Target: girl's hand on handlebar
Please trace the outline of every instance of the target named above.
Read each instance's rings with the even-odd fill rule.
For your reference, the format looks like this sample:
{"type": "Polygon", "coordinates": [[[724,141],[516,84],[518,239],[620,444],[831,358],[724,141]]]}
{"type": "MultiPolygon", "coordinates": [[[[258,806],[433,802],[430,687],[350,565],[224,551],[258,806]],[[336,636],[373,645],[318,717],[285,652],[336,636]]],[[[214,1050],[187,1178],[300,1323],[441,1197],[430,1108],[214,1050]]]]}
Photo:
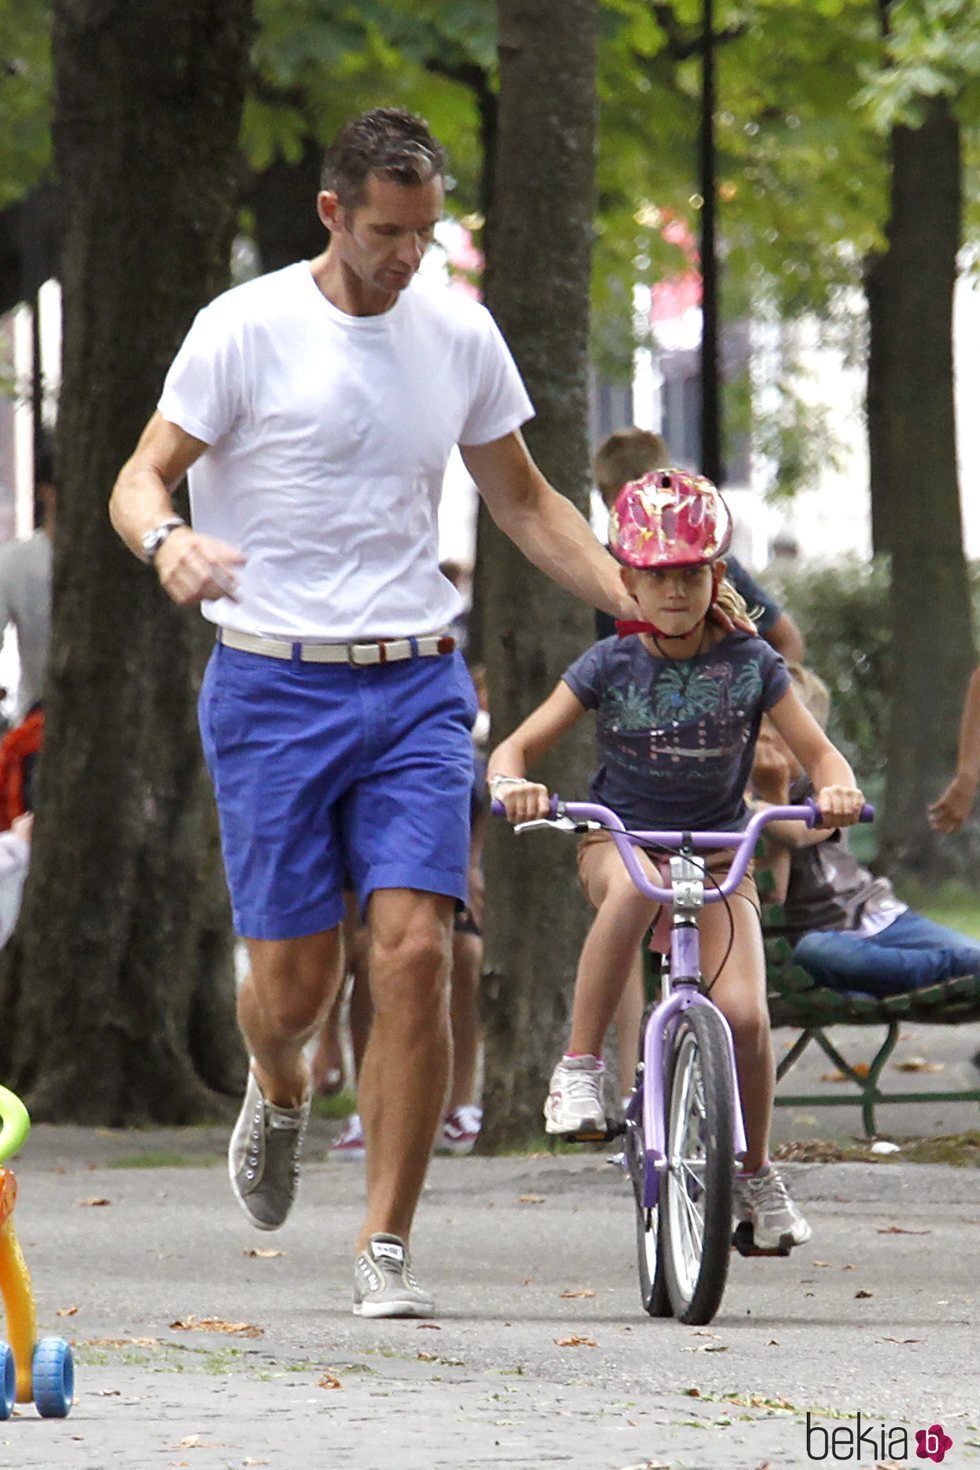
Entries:
{"type": "Polygon", "coordinates": [[[550,817],[550,793],[544,785],[526,780],[502,783],[490,787],[494,799],[503,803],[508,820],[513,824],[550,817]]]}
{"type": "Polygon", "coordinates": [[[842,827],[857,823],[865,803],[864,795],[858,788],[832,785],[823,788],[816,794],[816,801],[821,813],[823,827],[828,828],[842,827]]]}

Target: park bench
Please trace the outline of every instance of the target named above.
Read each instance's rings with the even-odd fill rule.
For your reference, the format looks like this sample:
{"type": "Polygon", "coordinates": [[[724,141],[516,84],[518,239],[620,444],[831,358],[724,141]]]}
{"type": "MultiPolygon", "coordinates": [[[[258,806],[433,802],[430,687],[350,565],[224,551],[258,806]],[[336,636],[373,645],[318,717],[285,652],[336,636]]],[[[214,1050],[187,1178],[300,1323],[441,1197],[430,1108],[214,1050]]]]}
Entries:
{"type": "Polygon", "coordinates": [[[880,1085],[881,1075],[898,1041],[903,1023],[954,1025],[980,1020],[980,975],[957,977],[920,989],[883,998],[821,987],[806,971],[792,963],[792,947],[784,936],[767,932],[770,926],[779,926],[783,920],[782,907],[770,899],[775,884],[771,872],[763,868],[755,873],[762,903],[769,1011],[772,1026],[796,1028],[800,1033],[777,1067],[776,1106],[818,1107],[852,1103],[860,1107],[866,1137],[876,1135],[875,1108],[880,1103],[928,1103],[942,1101],[980,1101],[980,1078],[976,1086],[944,1091],[883,1091],[880,1085]],[[778,1085],[811,1044],[819,1047],[856,1090],[831,1095],[781,1092],[778,1085]],[[826,1033],[834,1026],[884,1027],[884,1036],[871,1060],[863,1064],[848,1063],[826,1033]]]}

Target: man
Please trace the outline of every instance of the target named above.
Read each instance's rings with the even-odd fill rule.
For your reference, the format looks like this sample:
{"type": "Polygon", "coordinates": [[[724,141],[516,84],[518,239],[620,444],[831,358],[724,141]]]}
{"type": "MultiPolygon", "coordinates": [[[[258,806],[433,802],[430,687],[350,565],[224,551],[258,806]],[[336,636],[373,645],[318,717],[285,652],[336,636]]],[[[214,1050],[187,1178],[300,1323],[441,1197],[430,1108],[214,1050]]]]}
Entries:
{"type": "Polygon", "coordinates": [[[367,1144],[367,1211],[355,1259],[354,1312],[366,1316],[429,1316],[434,1304],[409,1270],[408,1237],[445,1099],[449,1070],[447,987],[453,911],[466,898],[474,700],[471,681],[446,629],[459,611],[458,593],[438,571],[436,511],[445,464],[456,444],[494,519],[536,565],[578,596],[626,614],[614,566],[572,504],[549,486],[527,453],[518,428],[533,412],[512,359],[488,313],[470,300],[415,278],[443,208],[445,155],[422,120],[399,109],[378,109],[348,122],[328,153],[316,208],[330,239],[324,254],[229,291],[199,314],[167,377],[160,404],[112,492],[111,520],[130,549],[152,564],[164,589],[178,605],[199,602],[220,631],[200,697],[202,736],[216,791],[236,926],[247,942],[251,971],[240,992],[238,1019],[252,1059],[248,1092],[228,1153],[233,1188],[253,1223],[266,1230],[281,1226],[292,1204],[310,1086],[303,1049],[328,1009],[339,981],[343,883],[352,882],[368,924],[374,1021],[358,1084],[367,1144]],[[188,470],[194,529],[174,517],[170,491],[188,470]]]}

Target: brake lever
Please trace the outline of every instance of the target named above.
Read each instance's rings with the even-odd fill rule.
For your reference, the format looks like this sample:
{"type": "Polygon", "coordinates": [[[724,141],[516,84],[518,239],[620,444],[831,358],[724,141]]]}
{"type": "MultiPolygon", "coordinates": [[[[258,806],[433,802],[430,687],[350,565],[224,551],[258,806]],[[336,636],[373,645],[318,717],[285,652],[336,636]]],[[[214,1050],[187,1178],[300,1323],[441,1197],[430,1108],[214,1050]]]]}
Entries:
{"type": "Polygon", "coordinates": [[[574,821],[568,817],[563,815],[553,818],[543,818],[515,824],[512,830],[517,834],[539,829],[548,829],[576,833],[602,830],[602,824],[594,821],[574,821]]]}

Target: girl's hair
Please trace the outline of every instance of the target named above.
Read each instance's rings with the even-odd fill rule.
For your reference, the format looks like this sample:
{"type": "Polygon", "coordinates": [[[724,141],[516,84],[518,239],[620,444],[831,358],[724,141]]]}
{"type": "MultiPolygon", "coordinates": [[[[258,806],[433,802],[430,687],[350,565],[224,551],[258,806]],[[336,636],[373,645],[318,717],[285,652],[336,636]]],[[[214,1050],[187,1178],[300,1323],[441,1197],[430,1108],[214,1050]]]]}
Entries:
{"type": "Polygon", "coordinates": [[[737,620],[752,622],[755,631],[752,612],[748,608],[742,596],[727,578],[723,578],[719,587],[715,603],[733,622],[737,620]]]}

